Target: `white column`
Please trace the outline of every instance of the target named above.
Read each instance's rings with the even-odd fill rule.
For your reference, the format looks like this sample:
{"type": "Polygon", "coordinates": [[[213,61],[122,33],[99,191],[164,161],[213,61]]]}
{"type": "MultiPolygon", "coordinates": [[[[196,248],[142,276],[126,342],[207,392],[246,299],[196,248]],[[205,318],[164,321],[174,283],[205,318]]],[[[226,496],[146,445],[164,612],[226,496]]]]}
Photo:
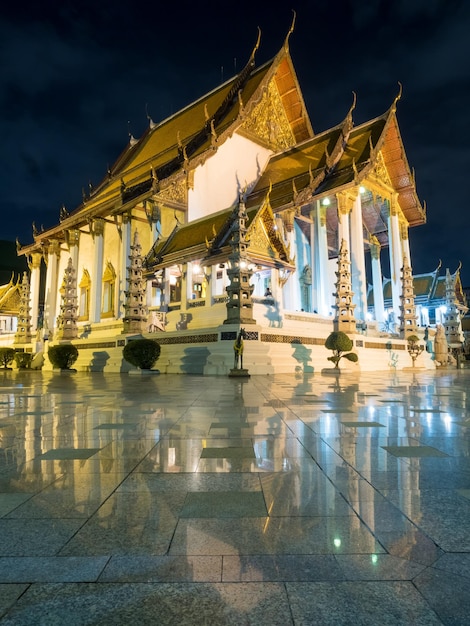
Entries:
{"type": "Polygon", "coordinates": [[[333,290],[329,283],[328,268],[328,246],[327,241],[326,218],[327,207],[322,205],[317,200],[317,204],[314,210],[315,232],[315,238],[316,244],[314,252],[315,262],[315,279],[314,281],[317,287],[317,297],[315,309],[320,314],[324,316],[328,316],[331,309],[331,294],[333,290]]]}
{"type": "Polygon", "coordinates": [[[400,223],[401,230],[402,252],[402,259],[407,258],[410,268],[412,267],[409,241],[408,230],[408,225],[404,222],[400,223]]]}
{"type": "MultiPolygon", "coordinates": [[[[298,267],[296,271],[292,273],[283,288],[283,309],[287,311],[294,311],[299,309],[296,293],[294,280],[298,280],[298,267]]],[[[295,234],[293,229],[287,232],[287,243],[292,255],[295,248],[295,234]]]]}
{"type": "Polygon", "coordinates": [[[128,273],[127,269],[130,262],[129,258],[130,254],[131,238],[131,228],[132,226],[130,213],[125,212],[122,216],[121,231],[120,271],[119,269],[119,288],[117,312],[118,319],[122,318],[124,314],[125,292],[128,288],[128,273]]]}
{"type": "Polygon", "coordinates": [[[103,266],[104,242],[104,220],[100,218],[93,221],[94,258],[93,259],[92,288],[90,307],[90,319],[91,323],[96,323],[100,321],[101,315],[102,286],[103,266]]]}
{"type": "Polygon", "coordinates": [[[352,289],[354,293],[353,302],[356,306],[355,311],[355,316],[357,320],[367,321],[367,285],[364,250],[364,238],[362,212],[361,194],[359,193],[353,201],[350,217],[351,235],[351,269],[352,289]]]}
{"type": "Polygon", "coordinates": [[[68,231],[68,241],[70,256],[72,260],[72,265],[76,273],[76,276],[78,276],[79,247],[80,233],[79,229],[72,229],[68,231]]]}
{"type": "Polygon", "coordinates": [[[351,210],[351,198],[345,193],[339,193],[336,195],[337,201],[338,231],[338,239],[337,243],[339,251],[343,239],[350,256],[351,254],[350,222],[349,214],[351,210]]]}
{"type": "Polygon", "coordinates": [[[58,270],[60,255],[60,242],[56,240],[51,240],[48,247],[47,266],[46,278],[45,297],[44,324],[47,334],[54,328],[55,322],[55,315],[57,306],[57,302],[59,290],[58,281],[58,270]]]}
{"type": "Polygon", "coordinates": [[[398,212],[398,204],[397,197],[393,196],[391,200],[388,223],[389,247],[392,294],[392,304],[395,320],[395,324],[399,323],[400,308],[401,276],[401,270],[403,263],[401,242],[398,212]]]}
{"type": "Polygon", "coordinates": [[[381,266],[380,253],[381,247],[378,240],[375,236],[371,242],[371,263],[373,286],[373,296],[374,302],[375,320],[380,323],[385,323],[385,311],[383,293],[383,280],[381,266]]]}
{"type": "Polygon", "coordinates": [[[40,272],[42,256],[40,252],[33,252],[31,255],[30,270],[31,274],[30,283],[30,295],[31,317],[31,330],[36,332],[39,313],[39,304],[40,282],[40,272]]]}
{"type": "Polygon", "coordinates": [[[310,287],[310,291],[311,311],[317,310],[316,303],[317,300],[316,297],[315,272],[315,250],[317,243],[315,239],[315,223],[312,215],[313,211],[311,211],[310,214],[311,219],[310,228],[310,264],[312,272],[312,283],[310,287]]]}

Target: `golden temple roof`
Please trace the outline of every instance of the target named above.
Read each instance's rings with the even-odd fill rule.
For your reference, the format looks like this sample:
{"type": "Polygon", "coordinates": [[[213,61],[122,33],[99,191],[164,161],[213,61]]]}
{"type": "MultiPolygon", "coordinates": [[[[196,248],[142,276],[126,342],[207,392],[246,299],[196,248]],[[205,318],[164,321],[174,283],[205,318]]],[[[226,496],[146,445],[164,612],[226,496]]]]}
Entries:
{"type": "MultiPolygon", "coordinates": [[[[254,59],[254,50],[247,64],[239,74],[170,117],[158,124],[151,123],[141,139],[130,142],[110,169],[107,176],[90,194],[74,212],[62,212],[60,224],[43,232],[34,232],[35,243],[39,243],[51,237],[65,239],[64,230],[86,224],[90,218],[118,213],[123,210],[123,206],[139,197],[147,197],[154,193],[164,181],[175,175],[184,174],[214,152],[244,121],[243,114],[261,100],[269,82],[274,81],[295,142],[302,141],[314,134],[287,47],[285,45],[272,60],[256,69],[254,59]]],[[[20,253],[27,254],[37,247],[33,244],[22,248],[20,253]]]]}
{"type": "MultiPolygon", "coordinates": [[[[298,203],[299,195],[305,204],[334,192],[357,186],[369,175],[376,164],[380,152],[390,180],[389,184],[398,194],[398,202],[409,225],[413,226],[425,223],[425,212],[417,196],[413,176],[408,164],[402,142],[393,106],[386,114],[355,128],[349,128],[347,118],[343,123],[308,140],[287,151],[273,156],[247,200],[247,206],[255,204],[271,189],[270,194],[271,205],[275,211],[298,203]]],[[[369,234],[379,234],[373,226],[374,218],[373,214],[367,221],[367,206],[363,211],[369,234]]]]}
{"type": "MultiPolygon", "coordinates": [[[[226,260],[230,250],[231,227],[234,220],[234,207],[186,224],[177,224],[173,231],[168,238],[158,240],[147,255],[143,265],[153,272],[160,268],[167,267],[173,264],[197,260],[212,264],[226,260]]],[[[274,226],[274,216],[267,202],[260,206],[254,207],[247,211],[247,226],[248,256],[252,262],[270,266],[276,266],[291,267],[288,252],[278,235],[274,226]]]]}

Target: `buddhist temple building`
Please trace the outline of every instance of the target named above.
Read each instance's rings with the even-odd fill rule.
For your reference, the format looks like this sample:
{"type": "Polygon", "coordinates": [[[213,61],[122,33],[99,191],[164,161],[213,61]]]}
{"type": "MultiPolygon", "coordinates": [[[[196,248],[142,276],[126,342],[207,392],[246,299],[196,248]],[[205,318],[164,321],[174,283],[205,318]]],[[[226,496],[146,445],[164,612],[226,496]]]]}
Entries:
{"type": "MultiPolygon", "coordinates": [[[[410,276],[413,258],[409,232],[426,221],[425,207],[420,203],[396,118],[400,92],[387,110],[366,123],[354,126],[355,96],[345,106],[344,118],[332,129],[314,132],[290,54],[288,34],[277,55],[268,62],[257,66],[259,39],[240,73],[159,124],[152,120],[141,138],[132,138],[100,184],[84,195],[82,204],[72,211],[62,208],[57,225],[39,232],[34,228],[32,243],[20,246],[19,253],[29,258],[32,332],[38,329],[39,302],[45,300],[41,345],[64,339],[57,332],[65,314],[61,286],[73,270],[75,291],[70,306],[77,338],[70,339],[79,349],[78,369],[91,370],[126,371],[121,348],[136,336],[152,337],[163,347],[157,366],[161,372],[227,375],[233,364],[233,342],[241,327],[245,332],[244,366],[253,374],[318,371],[329,366],[324,341],[334,328],[345,328],[360,359],[344,367],[372,370],[411,366],[405,340],[398,331],[402,310],[402,270],[405,259],[410,276]],[[40,292],[39,269],[47,265],[44,293],[40,292]],[[385,327],[392,317],[395,327],[385,327]]],[[[418,358],[421,367],[434,367],[431,354],[424,353],[418,358]]],[[[422,316],[417,322],[418,334],[426,327],[422,316]]],[[[412,325],[420,302],[415,294],[412,325]]]]}

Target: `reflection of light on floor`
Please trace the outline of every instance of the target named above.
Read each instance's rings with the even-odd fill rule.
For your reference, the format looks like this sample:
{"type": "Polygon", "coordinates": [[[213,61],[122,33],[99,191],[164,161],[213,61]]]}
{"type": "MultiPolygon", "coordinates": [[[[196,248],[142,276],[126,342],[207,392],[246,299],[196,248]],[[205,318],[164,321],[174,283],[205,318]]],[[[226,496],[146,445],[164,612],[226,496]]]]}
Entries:
{"type": "Polygon", "coordinates": [[[324,434],[327,435],[331,434],[331,419],[330,415],[327,414],[324,419],[325,425],[324,434]]]}
{"type": "Polygon", "coordinates": [[[269,525],[270,521],[270,514],[274,505],[274,498],[268,510],[268,515],[264,524],[263,529],[263,534],[265,534],[269,525]]]}
{"type": "Polygon", "coordinates": [[[442,418],[444,421],[445,427],[447,432],[449,432],[451,431],[452,421],[451,417],[449,414],[445,414],[442,418]]]}
{"type": "Polygon", "coordinates": [[[333,542],[335,547],[338,548],[342,547],[341,546],[341,539],[339,538],[335,538],[333,542]]]}

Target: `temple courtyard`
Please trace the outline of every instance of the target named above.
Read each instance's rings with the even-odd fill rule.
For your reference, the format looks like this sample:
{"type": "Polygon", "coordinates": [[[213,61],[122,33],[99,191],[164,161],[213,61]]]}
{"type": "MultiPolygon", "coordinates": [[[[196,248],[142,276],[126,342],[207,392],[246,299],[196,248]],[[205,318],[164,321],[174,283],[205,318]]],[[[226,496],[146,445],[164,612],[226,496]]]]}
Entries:
{"type": "Polygon", "coordinates": [[[470,369],[445,369],[334,375],[223,377],[0,371],[0,625],[217,625],[470,624],[470,369]]]}

